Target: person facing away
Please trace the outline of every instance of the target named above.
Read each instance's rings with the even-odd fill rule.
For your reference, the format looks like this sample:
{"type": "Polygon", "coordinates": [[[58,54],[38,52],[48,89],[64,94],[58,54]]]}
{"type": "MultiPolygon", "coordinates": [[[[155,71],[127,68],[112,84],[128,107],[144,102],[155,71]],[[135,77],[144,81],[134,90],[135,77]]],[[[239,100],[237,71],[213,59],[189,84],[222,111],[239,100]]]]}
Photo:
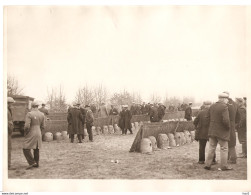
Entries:
{"type": "Polygon", "coordinates": [[[68,134],[70,135],[71,143],[75,142],[74,141],[74,135],[77,134],[77,136],[80,144],[81,142],[82,144],[82,140],[84,136],[84,127],[83,129],[84,123],[84,118],[79,107],[80,105],[80,103],[75,103],[72,108],[68,111],[67,119],[68,123],[68,134]]]}
{"type": "Polygon", "coordinates": [[[151,105],[149,113],[150,118],[150,122],[159,122],[158,109],[155,105],[151,105]]]}
{"type": "Polygon", "coordinates": [[[92,127],[94,122],[94,118],[93,113],[89,105],[87,105],[85,106],[86,112],[85,118],[86,124],[86,126],[89,137],[89,141],[92,142],[93,142],[93,138],[92,127]]]}
{"type": "MultiPolygon", "coordinates": [[[[199,159],[198,163],[200,164],[204,164],[205,162],[205,150],[208,139],[208,138],[209,118],[206,117],[208,113],[211,102],[209,101],[205,101],[203,104],[203,108],[198,114],[193,122],[196,130],[195,133],[195,140],[199,142],[199,159]]],[[[214,155],[213,162],[213,164],[216,163],[216,155],[214,155]]]]}
{"type": "Polygon", "coordinates": [[[208,114],[206,117],[208,117],[210,122],[209,125],[209,134],[208,132],[209,140],[209,146],[208,153],[206,161],[206,166],[204,167],[206,170],[210,170],[218,142],[220,146],[220,166],[221,166],[218,170],[226,171],[227,170],[232,170],[232,168],[228,166],[227,162],[228,152],[228,142],[230,139],[230,123],[228,107],[227,105],[228,101],[228,95],[224,93],[222,93],[218,95],[218,101],[212,105],[209,109],[208,114]]]}
{"type": "Polygon", "coordinates": [[[132,115],[130,111],[129,109],[128,111],[128,105],[123,105],[122,110],[120,114],[120,127],[122,130],[122,135],[126,135],[127,134],[127,130],[129,130],[131,134],[133,134],[132,130],[132,126],[131,121],[132,115]]]}
{"type": "Polygon", "coordinates": [[[43,113],[38,110],[39,103],[35,101],[36,102],[32,102],[31,107],[32,105],[32,110],[26,114],[24,129],[25,131],[25,135],[23,145],[23,152],[26,159],[29,165],[26,169],[38,168],[39,166],[39,151],[42,145],[42,135],[41,131],[43,131],[45,126],[45,117],[43,113]],[[31,150],[33,150],[33,154],[32,156],[31,150]]]}
{"type": "Polygon", "coordinates": [[[187,121],[191,121],[192,119],[192,110],[191,105],[192,107],[192,102],[189,102],[189,105],[186,107],[185,112],[185,117],[184,117],[187,121]]]}
{"type": "Polygon", "coordinates": [[[111,109],[109,113],[109,115],[118,115],[119,114],[118,111],[114,106],[115,105],[111,105],[111,109]]]}
{"type": "Polygon", "coordinates": [[[158,106],[157,110],[158,114],[158,122],[162,121],[163,118],[165,114],[165,111],[166,107],[161,103],[159,103],[158,106]]]}

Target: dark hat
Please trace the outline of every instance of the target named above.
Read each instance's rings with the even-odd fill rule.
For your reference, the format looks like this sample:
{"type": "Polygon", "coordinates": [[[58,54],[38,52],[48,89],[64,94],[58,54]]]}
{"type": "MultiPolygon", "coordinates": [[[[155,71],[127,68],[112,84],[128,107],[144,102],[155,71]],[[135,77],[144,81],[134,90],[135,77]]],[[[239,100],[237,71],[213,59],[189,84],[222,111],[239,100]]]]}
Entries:
{"type": "Polygon", "coordinates": [[[245,97],[242,98],[246,101],[248,99],[245,97]]]}

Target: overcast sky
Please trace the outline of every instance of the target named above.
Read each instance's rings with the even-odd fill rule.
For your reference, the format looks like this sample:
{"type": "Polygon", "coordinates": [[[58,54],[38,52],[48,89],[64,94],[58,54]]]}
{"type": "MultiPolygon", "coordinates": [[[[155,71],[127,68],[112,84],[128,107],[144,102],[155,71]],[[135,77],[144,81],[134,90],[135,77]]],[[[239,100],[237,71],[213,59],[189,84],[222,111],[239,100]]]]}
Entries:
{"type": "Polygon", "coordinates": [[[83,6],[77,7],[21,6],[12,6],[5,10],[7,30],[7,73],[16,76],[24,90],[25,95],[31,96],[44,101],[47,94],[47,88],[57,87],[61,84],[64,88],[67,102],[71,103],[74,99],[77,89],[85,84],[92,85],[102,84],[108,89],[110,93],[119,92],[125,89],[131,92],[140,92],[145,101],[149,101],[150,95],[155,93],[163,97],[167,95],[180,97],[193,96],[198,102],[206,99],[216,101],[218,93],[227,90],[232,97],[242,97],[247,95],[246,30],[246,8],[242,6],[149,6],[91,7],[83,6]]]}

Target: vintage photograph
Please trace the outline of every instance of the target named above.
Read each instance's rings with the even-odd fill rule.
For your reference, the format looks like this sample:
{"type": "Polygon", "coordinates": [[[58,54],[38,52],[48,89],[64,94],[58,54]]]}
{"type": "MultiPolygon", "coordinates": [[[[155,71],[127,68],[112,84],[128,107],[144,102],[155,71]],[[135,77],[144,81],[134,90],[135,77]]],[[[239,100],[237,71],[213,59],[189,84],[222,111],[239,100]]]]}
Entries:
{"type": "MultiPolygon", "coordinates": [[[[243,188],[248,190],[247,150],[247,136],[248,56],[248,39],[250,32],[250,6],[205,6],[159,5],[83,6],[19,6],[4,6],[4,106],[6,113],[4,152],[3,164],[5,184],[10,187],[17,179],[21,182],[26,181],[64,180],[66,184],[69,179],[80,182],[94,181],[145,182],[152,180],[159,182],[180,180],[185,182],[190,180],[201,181],[232,180],[242,182],[243,188]]],[[[208,191],[215,190],[209,186],[196,186],[208,191]]]]}

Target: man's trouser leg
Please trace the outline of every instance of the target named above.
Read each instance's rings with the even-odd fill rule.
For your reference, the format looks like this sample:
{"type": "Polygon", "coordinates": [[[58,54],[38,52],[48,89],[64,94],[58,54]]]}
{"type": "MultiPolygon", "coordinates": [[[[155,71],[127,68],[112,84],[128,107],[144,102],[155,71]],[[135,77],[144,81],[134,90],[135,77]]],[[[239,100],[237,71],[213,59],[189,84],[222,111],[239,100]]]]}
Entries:
{"type": "Polygon", "coordinates": [[[92,127],[90,124],[86,124],[87,130],[89,136],[89,140],[92,141],[93,141],[92,127]]]}
{"type": "Polygon", "coordinates": [[[243,141],[242,144],[242,152],[244,156],[247,156],[247,146],[246,141],[243,141]]]}
{"type": "Polygon", "coordinates": [[[8,168],[12,167],[11,166],[11,154],[12,146],[11,139],[11,135],[8,135],[8,168]]]}
{"type": "Polygon", "coordinates": [[[82,134],[77,134],[77,136],[80,144],[81,142],[82,144],[82,134]]]}
{"type": "Polygon", "coordinates": [[[23,152],[26,159],[29,165],[32,165],[36,162],[35,161],[33,157],[30,149],[23,149],[23,152]]]}
{"type": "Polygon", "coordinates": [[[209,148],[207,157],[206,161],[206,165],[207,167],[211,167],[211,165],[213,161],[215,153],[216,148],[218,141],[215,137],[210,137],[209,140],[209,148]]]}
{"type": "Polygon", "coordinates": [[[236,150],[235,146],[233,147],[229,147],[228,154],[229,159],[228,157],[228,159],[233,162],[236,162],[237,157],[236,150]]]}
{"type": "Polygon", "coordinates": [[[203,139],[200,139],[199,142],[199,161],[200,161],[204,162],[205,160],[205,149],[207,141],[208,140],[203,139]]]}
{"type": "Polygon", "coordinates": [[[74,141],[74,134],[70,134],[71,142],[72,144],[74,141]]]}
{"type": "Polygon", "coordinates": [[[33,152],[34,156],[34,159],[38,166],[39,164],[39,154],[38,143],[36,149],[35,148],[33,152]]]}
{"type": "Polygon", "coordinates": [[[218,139],[218,140],[220,147],[220,153],[221,169],[224,169],[228,167],[227,163],[228,151],[228,142],[224,140],[218,139]]]}

